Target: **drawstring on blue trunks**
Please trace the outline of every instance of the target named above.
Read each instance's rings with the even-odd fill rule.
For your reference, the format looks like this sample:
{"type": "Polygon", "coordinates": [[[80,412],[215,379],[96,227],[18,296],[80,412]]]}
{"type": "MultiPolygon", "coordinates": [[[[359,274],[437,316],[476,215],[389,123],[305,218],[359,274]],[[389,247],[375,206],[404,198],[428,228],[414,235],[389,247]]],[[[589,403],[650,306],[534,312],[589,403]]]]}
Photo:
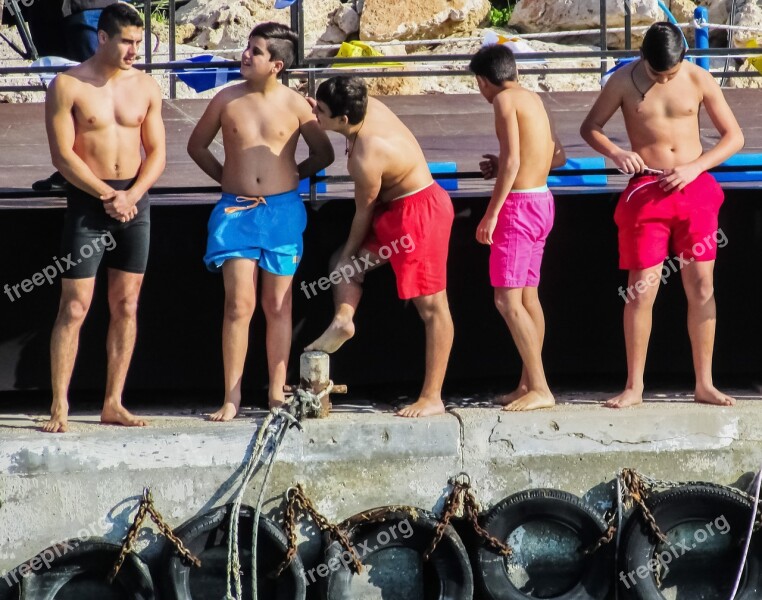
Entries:
{"type": "Polygon", "coordinates": [[[235,201],[239,203],[244,202],[251,202],[251,204],[244,206],[229,206],[224,209],[225,214],[228,214],[239,211],[252,209],[255,208],[261,204],[267,205],[266,199],[262,196],[256,197],[240,196],[236,196],[235,201]]]}

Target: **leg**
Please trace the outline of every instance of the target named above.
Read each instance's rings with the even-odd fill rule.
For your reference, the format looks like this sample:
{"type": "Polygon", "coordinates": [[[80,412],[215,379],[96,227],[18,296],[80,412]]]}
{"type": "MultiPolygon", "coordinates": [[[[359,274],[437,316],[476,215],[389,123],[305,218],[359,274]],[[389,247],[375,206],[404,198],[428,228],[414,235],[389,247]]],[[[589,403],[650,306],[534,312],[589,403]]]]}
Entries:
{"type": "Polygon", "coordinates": [[[526,369],[528,392],[504,407],[505,410],[531,410],[553,406],[555,402],[554,398],[548,387],[541,358],[542,339],[541,334],[530,313],[524,305],[524,288],[507,288],[501,287],[495,289],[495,303],[498,310],[503,317],[510,331],[526,369]]]}
{"type": "Polygon", "coordinates": [[[662,262],[657,265],[641,270],[630,270],[628,278],[628,289],[633,290],[632,299],[628,294],[625,298],[624,317],[624,329],[626,349],[628,376],[625,391],[605,402],[605,406],[611,408],[621,408],[639,404],[643,402],[644,378],[644,372],[648,345],[652,324],[652,310],[658,290],[659,279],[662,268],[662,262]]]}
{"type": "Polygon", "coordinates": [[[426,339],[426,372],[422,390],[418,400],[411,405],[400,410],[397,414],[404,417],[421,417],[445,413],[445,408],[441,397],[441,393],[448,361],[453,342],[454,332],[446,290],[431,295],[414,298],[413,302],[425,325],[426,339]]]}
{"type": "Polygon", "coordinates": [[[95,277],[80,279],[62,279],[62,290],[58,313],[51,336],[51,368],[53,396],[51,410],[51,419],[43,425],[43,431],[55,433],[68,431],[68,390],[78,349],[79,333],[92,301],[95,277]]]}
{"type": "MultiPolygon", "coordinates": [[[[541,306],[539,300],[537,287],[523,287],[522,302],[524,307],[528,313],[536,329],[538,335],[540,352],[544,342],[545,325],[544,314],[541,306]]],[[[529,390],[528,375],[526,365],[522,363],[522,370],[520,380],[517,389],[510,393],[499,397],[495,402],[502,405],[507,405],[525,395],[529,390]]]]}
{"type": "Polygon", "coordinates": [[[262,286],[261,303],[266,318],[267,326],[266,341],[269,377],[269,384],[268,403],[271,408],[279,406],[284,402],[285,398],[283,388],[286,383],[286,376],[292,337],[292,276],[281,276],[262,270],[262,286]]]}
{"type": "Polygon", "coordinates": [[[138,298],[144,275],[108,268],[109,287],[108,295],[110,314],[110,322],[107,337],[107,377],[106,390],[101,422],[118,424],[126,426],[145,426],[147,422],[133,415],[122,406],[122,397],[124,386],[136,339],[138,298]]]}
{"type": "Polygon", "coordinates": [[[695,398],[696,402],[728,406],[735,405],[735,399],[722,393],[714,387],[712,377],[712,361],[716,322],[716,307],[713,286],[713,275],[714,261],[692,262],[682,270],[682,278],[688,302],[688,326],[696,378],[695,398]]]}
{"type": "Polygon", "coordinates": [[[330,325],[320,337],[304,349],[308,351],[321,351],[332,353],[336,351],[347,341],[353,337],[355,330],[353,319],[362,295],[362,285],[364,278],[364,273],[379,267],[388,262],[375,254],[362,248],[358,254],[359,258],[353,260],[349,258],[342,260],[333,261],[333,272],[338,272],[342,278],[335,286],[334,293],[335,315],[330,325]]]}
{"type": "Polygon", "coordinates": [[[222,335],[225,395],[222,408],[210,416],[211,421],[229,421],[237,415],[240,408],[241,396],[241,384],[246,355],[248,347],[249,325],[256,306],[257,262],[245,259],[229,259],[222,266],[225,291],[225,300],[222,335]]]}

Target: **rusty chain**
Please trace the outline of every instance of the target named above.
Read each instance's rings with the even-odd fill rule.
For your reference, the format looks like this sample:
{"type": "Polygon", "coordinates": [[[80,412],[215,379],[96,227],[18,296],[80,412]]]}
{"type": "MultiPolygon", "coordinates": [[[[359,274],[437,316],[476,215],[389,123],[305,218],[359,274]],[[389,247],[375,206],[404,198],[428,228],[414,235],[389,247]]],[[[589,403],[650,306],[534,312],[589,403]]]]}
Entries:
{"type": "Polygon", "coordinates": [[[297,484],[294,488],[289,489],[287,493],[287,503],[284,520],[284,528],[289,544],[285,559],[276,572],[276,576],[281,575],[286,568],[290,565],[297,552],[296,521],[300,513],[309,515],[322,532],[328,532],[332,539],[337,540],[345,550],[353,556],[353,566],[356,573],[362,573],[362,564],[354,549],[343,530],[339,527],[330,523],[324,516],[320,514],[306,495],[301,485],[297,484]]]}
{"type": "Polygon", "coordinates": [[[640,507],[642,515],[654,536],[664,543],[668,542],[667,538],[657,525],[654,517],[647,505],[645,504],[645,500],[648,496],[655,486],[648,482],[634,469],[624,468],[621,472],[622,482],[626,497],[635,503],[640,507]]]}
{"type": "Polygon", "coordinates": [[[459,481],[457,476],[449,482],[453,487],[445,502],[443,512],[435,531],[435,535],[423,556],[424,560],[428,561],[442,538],[446,529],[452,518],[462,511],[463,517],[468,520],[476,533],[487,542],[489,546],[503,556],[509,556],[513,553],[511,547],[493,536],[478,524],[479,507],[470,485],[470,478],[464,474],[464,481],[459,481]]]}
{"type": "Polygon", "coordinates": [[[139,509],[124,541],[119,555],[108,578],[109,585],[113,583],[128,554],[134,551],[134,544],[143,522],[148,514],[157,526],[160,533],[166,537],[177,549],[181,556],[187,561],[197,567],[201,567],[201,561],[189,551],[166,523],[161,515],[154,506],[152,495],[149,488],[145,488],[140,502],[139,509]]]}

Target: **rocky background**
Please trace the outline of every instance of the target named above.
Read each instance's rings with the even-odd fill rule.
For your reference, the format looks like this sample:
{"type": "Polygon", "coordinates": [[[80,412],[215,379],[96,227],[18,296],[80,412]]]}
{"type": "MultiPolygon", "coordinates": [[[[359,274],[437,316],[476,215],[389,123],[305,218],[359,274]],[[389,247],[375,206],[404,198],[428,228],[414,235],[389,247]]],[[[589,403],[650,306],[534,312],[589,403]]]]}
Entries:
{"type": "MultiPolygon", "coordinates": [[[[471,54],[481,46],[486,32],[491,30],[505,36],[599,28],[599,0],[507,0],[512,9],[509,21],[502,27],[494,25],[501,15],[494,9],[506,7],[504,0],[472,0],[303,0],[305,29],[305,55],[326,57],[335,56],[337,43],[354,40],[377,43],[376,50],[391,56],[410,54],[422,56],[441,54],[471,54]],[[415,45],[417,40],[437,40],[415,45]]],[[[176,34],[179,58],[210,51],[227,58],[238,58],[250,31],[258,22],[271,20],[290,24],[290,10],[275,10],[273,0],[192,0],[178,9],[176,34]]],[[[708,5],[711,23],[726,24],[731,20],[730,9],[734,6],[733,24],[757,29],[733,33],[730,43],[739,48],[756,39],[762,46],[762,0],[663,0],[679,23],[691,22],[696,4],[708,5]]],[[[462,76],[376,78],[370,81],[375,94],[465,93],[477,91],[473,78],[462,76]]],[[[595,73],[568,75],[525,75],[521,81],[530,88],[546,91],[594,90],[600,89],[600,75],[595,73]]],[[[598,49],[599,33],[588,35],[567,35],[524,40],[533,51],[563,52],[569,50],[598,49]]],[[[632,0],[633,27],[645,26],[666,18],[656,0],[632,0]]],[[[158,14],[154,25],[154,61],[167,60],[167,21],[158,14]]],[[[622,0],[607,0],[609,28],[624,27],[624,9],[622,0]]],[[[566,67],[598,67],[597,61],[567,59],[524,66],[545,70],[550,64],[566,67]]],[[[405,66],[410,70],[450,70],[465,68],[465,61],[456,64],[424,62],[405,66]]],[[[23,63],[4,42],[0,41],[0,64],[17,66],[23,63]]],[[[0,101],[38,101],[41,93],[0,93],[0,101]]],[[[760,87],[762,78],[729,78],[724,84],[730,87],[760,87]]],[[[714,30],[711,35],[712,46],[726,46],[729,39],[725,30],[714,30]]],[[[197,94],[178,81],[178,97],[210,97],[215,91],[197,94]]],[[[609,34],[608,48],[624,48],[624,34],[609,34]]],[[[747,62],[730,60],[731,69],[754,70],[747,62]]],[[[632,46],[638,48],[643,32],[634,32],[632,46]]],[[[0,78],[0,82],[20,83],[17,76],[0,78]]],[[[168,86],[168,75],[156,75],[164,87],[168,86]]],[[[685,29],[688,40],[692,43],[692,31],[685,29]]],[[[717,61],[712,68],[721,68],[725,61],[717,61]]],[[[16,30],[3,31],[13,39],[16,30]]]]}

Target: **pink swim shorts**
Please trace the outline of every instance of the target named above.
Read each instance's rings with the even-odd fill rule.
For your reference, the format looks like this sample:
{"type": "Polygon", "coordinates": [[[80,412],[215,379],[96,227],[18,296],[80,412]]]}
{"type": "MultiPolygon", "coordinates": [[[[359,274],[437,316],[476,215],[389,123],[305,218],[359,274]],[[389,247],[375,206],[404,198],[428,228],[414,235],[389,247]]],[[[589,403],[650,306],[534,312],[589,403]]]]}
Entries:
{"type": "Polygon", "coordinates": [[[490,258],[490,277],[492,286],[513,288],[528,287],[537,287],[540,279],[540,268],[546,240],[553,224],[555,211],[553,196],[546,186],[530,190],[517,190],[509,194],[501,210],[493,236],[490,258]]]}

